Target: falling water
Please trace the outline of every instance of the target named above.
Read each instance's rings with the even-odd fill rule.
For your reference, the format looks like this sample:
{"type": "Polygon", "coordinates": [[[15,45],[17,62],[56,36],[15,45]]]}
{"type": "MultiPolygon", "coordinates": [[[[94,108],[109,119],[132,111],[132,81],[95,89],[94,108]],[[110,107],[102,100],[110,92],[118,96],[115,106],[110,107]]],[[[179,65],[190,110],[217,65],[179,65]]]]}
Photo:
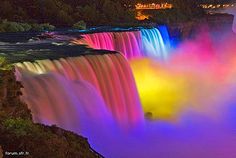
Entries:
{"type": "Polygon", "coordinates": [[[103,116],[104,110],[104,104],[107,109],[121,125],[136,125],[142,121],[142,111],[136,87],[131,70],[127,61],[119,54],[107,54],[105,55],[89,55],[78,57],[55,60],[41,60],[33,63],[29,62],[25,62],[16,64],[19,71],[18,77],[23,83],[25,87],[23,92],[24,94],[24,99],[31,108],[32,112],[34,113],[35,121],[44,122],[42,119],[46,119],[42,113],[47,113],[46,115],[51,122],[58,123],[57,121],[65,121],[63,124],[67,125],[66,121],[72,122],[71,120],[78,120],[76,115],[78,111],[85,111],[87,115],[93,115],[93,113],[100,113],[99,116],[103,116]],[[70,114],[69,118],[61,118],[63,112],[70,114]]]}
{"type": "MultiPolygon", "coordinates": [[[[55,60],[42,60],[34,62],[25,62],[16,64],[17,68],[17,77],[23,82],[23,98],[32,111],[34,121],[49,124],[56,124],[66,129],[71,130],[88,137],[91,144],[96,150],[106,157],[118,158],[123,157],[129,157],[141,158],[148,157],[153,158],[157,157],[162,158],[170,157],[175,158],[235,158],[236,132],[235,116],[236,112],[236,86],[235,82],[236,76],[235,37],[220,36],[221,42],[216,44],[206,34],[199,34],[199,39],[184,42],[174,51],[173,55],[164,62],[147,58],[136,59],[128,61],[120,54],[91,55],[55,60]],[[127,133],[119,130],[112,118],[123,125],[135,125],[142,122],[143,126],[127,133]],[[141,109],[136,84],[142,102],[143,110],[141,109]],[[148,118],[143,120],[144,112],[148,118]],[[135,78],[134,83],[133,74],[135,78]]],[[[165,50],[161,45],[167,41],[159,39],[160,33],[155,30],[143,30],[134,32],[116,33],[101,33],[84,35],[88,38],[92,47],[100,47],[100,49],[122,50],[128,59],[140,56],[157,56],[165,59],[168,54],[157,52],[165,50]],[[128,52],[139,49],[141,53],[135,56],[135,52],[128,52]]],[[[83,41],[74,41],[83,43],[83,41]]]]}
{"type": "MultiPolygon", "coordinates": [[[[167,57],[167,46],[169,41],[169,37],[167,36],[163,36],[167,39],[164,40],[161,33],[158,29],[154,28],[152,29],[141,29],[140,31],[120,32],[110,32],[98,33],[86,34],[82,35],[83,38],[78,40],[74,40],[73,43],[79,44],[83,44],[87,45],[91,48],[98,49],[103,49],[107,50],[118,51],[124,55],[127,59],[129,59],[146,56],[149,57],[157,57],[163,59],[167,57]]],[[[163,34],[166,35],[166,30],[162,28],[163,34]]]]}
{"type": "Polygon", "coordinates": [[[145,53],[144,56],[151,57],[158,57],[162,59],[165,59],[167,56],[167,51],[161,34],[159,30],[155,28],[156,29],[143,29],[141,30],[142,38],[142,47],[141,51],[145,53]]]}

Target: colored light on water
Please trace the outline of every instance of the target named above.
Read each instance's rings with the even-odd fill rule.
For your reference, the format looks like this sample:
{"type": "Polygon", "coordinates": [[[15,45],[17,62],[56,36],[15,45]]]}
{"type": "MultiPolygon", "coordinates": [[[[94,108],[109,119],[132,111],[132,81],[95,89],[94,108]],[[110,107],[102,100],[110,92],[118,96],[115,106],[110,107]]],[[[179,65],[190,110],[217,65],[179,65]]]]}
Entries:
{"type": "Polygon", "coordinates": [[[135,60],[130,62],[134,76],[136,80],[136,83],[140,97],[143,107],[144,113],[150,113],[153,119],[167,119],[175,117],[174,115],[177,114],[180,109],[180,106],[184,104],[186,98],[181,96],[187,96],[187,89],[188,87],[186,79],[177,74],[174,74],[167,71],[160,65],[149,59],[141,59],[139,60],[135,60]]]}
{"type": "Polygon", "coordinates": [[[226,93],[231,91],[231,85],[235,83],[235,59],[234,55],[232,54],[236,49],[234,45],[235,40],[230,40],[230,36],[228,39],[228,45],[219,44],[216,49],[213,49],[213,43],[210,42],[209,36],[203,35],[195,41],[183,43],[167,60],[168,61],[162,62],[149,58],[135,59],[130,61],[130,62],[142,104],[144,112],[154,119],[166,119],[181,118],[181,114],[189,110],[216,117],[219,116],[218,105],[222,106],[222,104],[228,97],[226,93]]]}
{"type": "Polygon", "coordinates": [[[146,54],[143,56],[152,57],[159,57],[161,59],[165,59],[167,56],[167,52],[163,38],[159,30],[155,28],[156,29],[143,29],[141,30],[142,44],[142,51],[146,54]]]}
{"type": "Polygon", "coordinates": [[[140,31],[115,32],[94,33],[90,34],[86,34],[82,35],[83,39],[76,40],[71,41],[76,44],[84,44],[91,48],[98,49],[103,49],[108,50],[117,51],[121,53],[128,59],[130,59],[142,57],[154,57],[158,58],[163,59],[167,58],[168,54],[167,52],[169,48],[169,39],[168,32],[165,26],[161,26],[157,29],[158,28],[149,29],[145,29],[141,28],[140,31]]]}
{"type": "MultiPolygon", "coordinates": [[[[73,108],[80,106],[82,98],[79,97],[87,98],[87,101],[83,101],[85,106],[100,106],[100,101],[91,103],[90,99],[93,98],[90,93],[92,88],[96,92],[95,96],[99,95],[102,100],[105,104],[107,109],[112,115],[117,122],[123,126],[130,126],[139,124],[143,119],[141,107],[132,73],[128,64],[124,57],[119,54],[109,54],[105,55],[89,55],[80,57],[56,60],[40,60],[34,63],[28,62],[20,63],[16,64],[19,70],[17,74],[19,79],[27,86],[23,92],[25,100],[31,107],[39,108],[40,104],[45,104],[44,107],[52,107],[58,103],[58,109],[64,109],[69,103],[73,108]],[[79,98],[74,102],[72,97],[66,95],[64,101],[57,102],[57,98],[63,98],[63,93],[70,94],[70,87],[79,98]],[[90,87],[82,84],[82,88],[78,86],[78,90],[73,90],[73,86],[65,87],[59,85],[64,83],[69,85],[83,82],[84,83],[88,83],[90,87]],[[51,98],[39,94],[44,94],[55,99],[55,101],[51,100],[51,98]],[[45,78],[49,78],[50,84],[46,82],[45,78]],[[35,106],[34,104],[37,100],[41,100],[35,106]],[[45,87],[47,87],[46,93],[43,93],[45,87]],[[53,92],[53,89],[58,89],[58,91],[53,92]],[[49,94],[47,94],[47,90],[51,90],[49,94]],[[89,92],[85,94],[87,90],[87,87],[89,92]],[[35,94],[31,92],[35,90],[35,94]],[[29,84],[35,85],[33,87],[29,84]],[[84,88],[85,90],[80,90],[84,88]],[[83,92],[79,95],[81,91],[83,92]]],[[[35,121],[39,121],[43,119],[42,112],[33,111],[34,114],[41,119],[35,121]]],[[[50,117],[54,117],[53,112],[50,117]]],[[[94,110],[98,112],[95,107],[94,110]]]]}
{"type": "MultiPolygon", "coordinates": [[[[24,99],[31,109],[35,121],[47,124],[55,124],[66,129],[71,130],[88,138],[91,145],[100,153],[106,157],[123,158],[129,157],[142,158],[149,157],[168,158],[235,158],[236,135],[235,112],[236,72],[235,39],[221,37],[219,43],[214,44],[209,36],[200,34],[199,39],[182,43],[180,47],[169,54],[165,55],[157,52],[164,49],[166,42],[165,37],[159,39],[164,33],[160,30],[159,34],[156,30],[144,30],[142,37],[139,32],[115,34],[118,45],[129,57],[137,55],[135,51],[139,46],[140,42],[151,46],[151,50],[165,58],[165,60],[144,57],[127,61],[121,54],[92,55],[56,60],[44,60],[31,63],[31,62],[18,63],[19,71],[17,76],[21,79],[24,86],[24,99]],[[126,133],[119,129],[125,126],[117,126],[117,122],[130,126],[132,130],[126,133]],[[144,115],[154,120],[143,119],[144,115]],[[143,106],[142,112],[138,92],[143,106]],[[146,37],[145,43],[140,39],[146,37]],[[142,125],[134,128],[134,124],[142,125]]],[[[105,38],[95,39],[105,34],[95,35],[92,40],[96,39],[95,44],[106,47],[117,48],[112,42],[114,34],[105,38]]]]}

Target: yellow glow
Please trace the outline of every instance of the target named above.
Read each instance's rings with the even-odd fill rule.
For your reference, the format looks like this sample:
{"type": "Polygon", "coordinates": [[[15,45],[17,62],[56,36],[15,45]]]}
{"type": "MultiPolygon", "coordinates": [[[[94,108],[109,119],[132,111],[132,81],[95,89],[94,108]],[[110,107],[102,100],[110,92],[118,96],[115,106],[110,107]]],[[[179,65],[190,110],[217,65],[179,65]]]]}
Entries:
{"type": "Polygon", "coordinates": [[[222,86],[224,87],[227,76],[227,72],[223,71],[222,66],[217,64],[213,59],[210,64],[205,64],[199,60],[195,62],[191,60],[186,61],[183,55],[179,60],[178,57],[167,63],[161,63],[152,59],[136,59],[130,62],[130,63],[135,79],[143,109],[146,115],[154,119],[176,120],[183,114],[187,111],[192,111],[203,114],[215,116],[220,115],[217,111],[216,108],[219,102],[223,100],[222,97],[222,86]]]}
{"type": "Polygon", "coordinates": [[[182,108],[181,107],[186,101],[184,97],[188,96],[187,90],[188,86],[186,80],[177,73],[169,73],[160,66],[150,60],[146,59],[131,61],[131,65],[135,78],[138,90],[142,104],[144,112],[152,114],[152,118],[157,119],[169,119],[175,117],[176,114],[179,113],[182,108]]]}

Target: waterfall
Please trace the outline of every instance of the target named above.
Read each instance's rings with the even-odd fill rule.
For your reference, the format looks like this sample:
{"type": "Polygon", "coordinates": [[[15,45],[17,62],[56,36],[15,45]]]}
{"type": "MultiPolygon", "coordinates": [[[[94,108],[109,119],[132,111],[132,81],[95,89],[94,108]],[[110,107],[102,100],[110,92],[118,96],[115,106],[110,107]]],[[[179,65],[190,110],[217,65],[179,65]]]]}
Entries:
{"type": "Polygon", "coordinates": [[[64,58],[57,60],[41,60],[33,62],[16,63],[17,73],[17,78],[22,82],[24,87],[23,92],[23,99],[29,106],[32,111],[35,121],[48,124],[53,123],[60,124],[63,128],[70,129],[77,126],[74,125],[81,120],[84,123],[85,118],[102,119],[107,118],[110,113],[117,121],[120,125],[134,125],[139,123],[143,119],[141,107],[134,79],[129,65],[123,56],[117,53],[115,54],[93,55],[87,55],[78,57],[64,58]]]}
{"type": "Polygon", "coordinates": [[[32,62],[16,63],[16,77],[24,85],[22,99],[26,102],[32,113],[34,121],[49,125],[55,124],[64,129],[71,130],[88,138],[91,145],[97,151],[106,157],[119,158],[126,158],[130,157],[141,158],[147,157],[152,158],[164,158],[168,157],[175,158],[212,158],[223,158],[227,157],[235,158],[236,134],[236,105],[236,55],[236,38],[222,34],[218,37],[222,42],[214,42],[209,35],[201,34],[194,40],[183,42],[173,53],[169,59],[167,54],[169,42],[166,28],[143,29],[139,31],[115,32],[84,34],[83,38],[72,42],[79,44],[86,44],[90,47],[100,49],[117,50],[121,53],[99,54],[86,53],[78,57],[71,57],[54,60],[40,60],[32,62]],[[131,127],[128,132],[124,131],[121,127],[131,127]],[[155,58],[166,59],[165,63],[155,58]],[[134,58],[138,59],[126,61],[134,58]],[[140,98],[142,103],[141,107],[140,98]]]}
{"type": "Polygon", "coordinates": [[[165,59],[167,56],[167,52],[165,46],[164,41],[161,34],[159,30],[155,28],[156,29],[143,29],[141,30],[142,42],[142,52],[146,53],[144,55],[144,56],[151,57],[158,57],[162,59],[165,59]]]}
{"type": "Polygon", "coordinates": [[[142,29],[139,31],[116,32],[108,32],[98,33],[86,34],[82,35],[83,39],[74,40],[73,43],[78,44],[82,44],[86,45],[91,48],[98,49],[103,49],[108,50],[117,51],[123,54],[127,59],[131,59],[139,57],[156,57],[161,59],[165,59],[167,56],[167,50],[169,46],[169,38],[168,33],[166,28],[160,27],[159,29],[155,28],[151,29],[142,29]],[[162,38],[164,37],[165,39],[162,38]]]}

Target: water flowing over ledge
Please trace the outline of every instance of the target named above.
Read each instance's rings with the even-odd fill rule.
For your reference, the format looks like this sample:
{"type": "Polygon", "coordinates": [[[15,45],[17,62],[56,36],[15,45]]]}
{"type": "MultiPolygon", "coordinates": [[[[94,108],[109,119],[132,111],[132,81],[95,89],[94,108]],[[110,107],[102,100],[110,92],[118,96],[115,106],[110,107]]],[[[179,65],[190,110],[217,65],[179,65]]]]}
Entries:
{"type": "Polygon", "coordinates": [[[169,41],[168,33],[166,31],[165,27],[161,27],[159,28],[145,29],[141,29],[138,31],[116,32],[108,32],[98,33],[86,34],[82,35],[83,39],[79,39],[73,40],[73,43],[78,44],[82,44],[86,45],[91,48],[98,49],[102,49],[114,51],[118,51],[124,55],[127,59],[131,59],[139,57],[155,57],[161,59],[166,59],[168,55],[168,51],[169,41]],[[165,39],[162,38],[164,37],[165,39]]]}
{"type": "MultiPolygon", "coordinates": [[[[236,90],[235,83],[235,49],[235,38],[225,36],[216,41],[206,32],[199,34],[195,40],[189,40],[184,42],[167,57],[155,57],[140,53],[138,57],[133,57],[134,52],[128,54],[128,50],[143,49],[142,32],[137,30],[132,32],[115,32],[119,38],[127,47],[123,47],[122,43],[118,46],[127,51],[128,58],[125,54],[117,53],[107,54],[107,50],[102,54],[94,53],[76,57],[63,58],[54,60],[49,59],[32,62],[26,62],[15,64],[18,66],[17,76],[22,82],[24,86],[24,99],[32,110],[35,121],[47,124],[56,124],[61,127],[81,134],[89,138],[93,147],[106,157],[134,157],[138,158],[155,157],[166,158],[166,156],[177,158],[201,157],[206,158],[210,157],[225,158],[225,155],[234,158],[235,154],[235,106],[236,101],[234,95],[236,90]],[[129,127],[133,130],[122,131],[123,127],[129,127]],[[140,42],[141,46],[130,44],[140,42]],[[142,105],[141,109],[140,98],[142,105]],[[135,78],[134,82],[133,73],[135,78]]],[[[97,43],[106,47],[112,47],[115,51],[117,43],[112,42],[115,33],[99,33],[108,35],[102,40],[96,40],[99,42],[108,39],[107,43],[97,43]]],[[[146,32],[142,30],[148,44],[152,36],[156,38],[161,35],[166,48],[167,47],[165,35],[162,30],[158,36],[154,36],[151,29],[146,32]]],[[[147,48],[153,49],[160,48],[157,41],[147,48]]]]}
{"type": "Polygon", "coordinates": [[[68,58],[62,58],[59,60],[41,60],[34,62],[29,62],[17,63],[16,66],[18,70],[17,76],[22,82],[25,87],[23,91],[24,96],[23,98],[30,107],[32,111],[35,121],[47,124],[55,123],[61,127],[75,131],[79,131],[80,123],[84,124],[88,118],[109,120],[111,115],[115,118],[117,122],[123,126],[139,124],[143,119],[143,115],[134,79],[129,65],[123,56],[117,53],[118,54],[90,55],[86,55],[78,57],[68,58]]]}

